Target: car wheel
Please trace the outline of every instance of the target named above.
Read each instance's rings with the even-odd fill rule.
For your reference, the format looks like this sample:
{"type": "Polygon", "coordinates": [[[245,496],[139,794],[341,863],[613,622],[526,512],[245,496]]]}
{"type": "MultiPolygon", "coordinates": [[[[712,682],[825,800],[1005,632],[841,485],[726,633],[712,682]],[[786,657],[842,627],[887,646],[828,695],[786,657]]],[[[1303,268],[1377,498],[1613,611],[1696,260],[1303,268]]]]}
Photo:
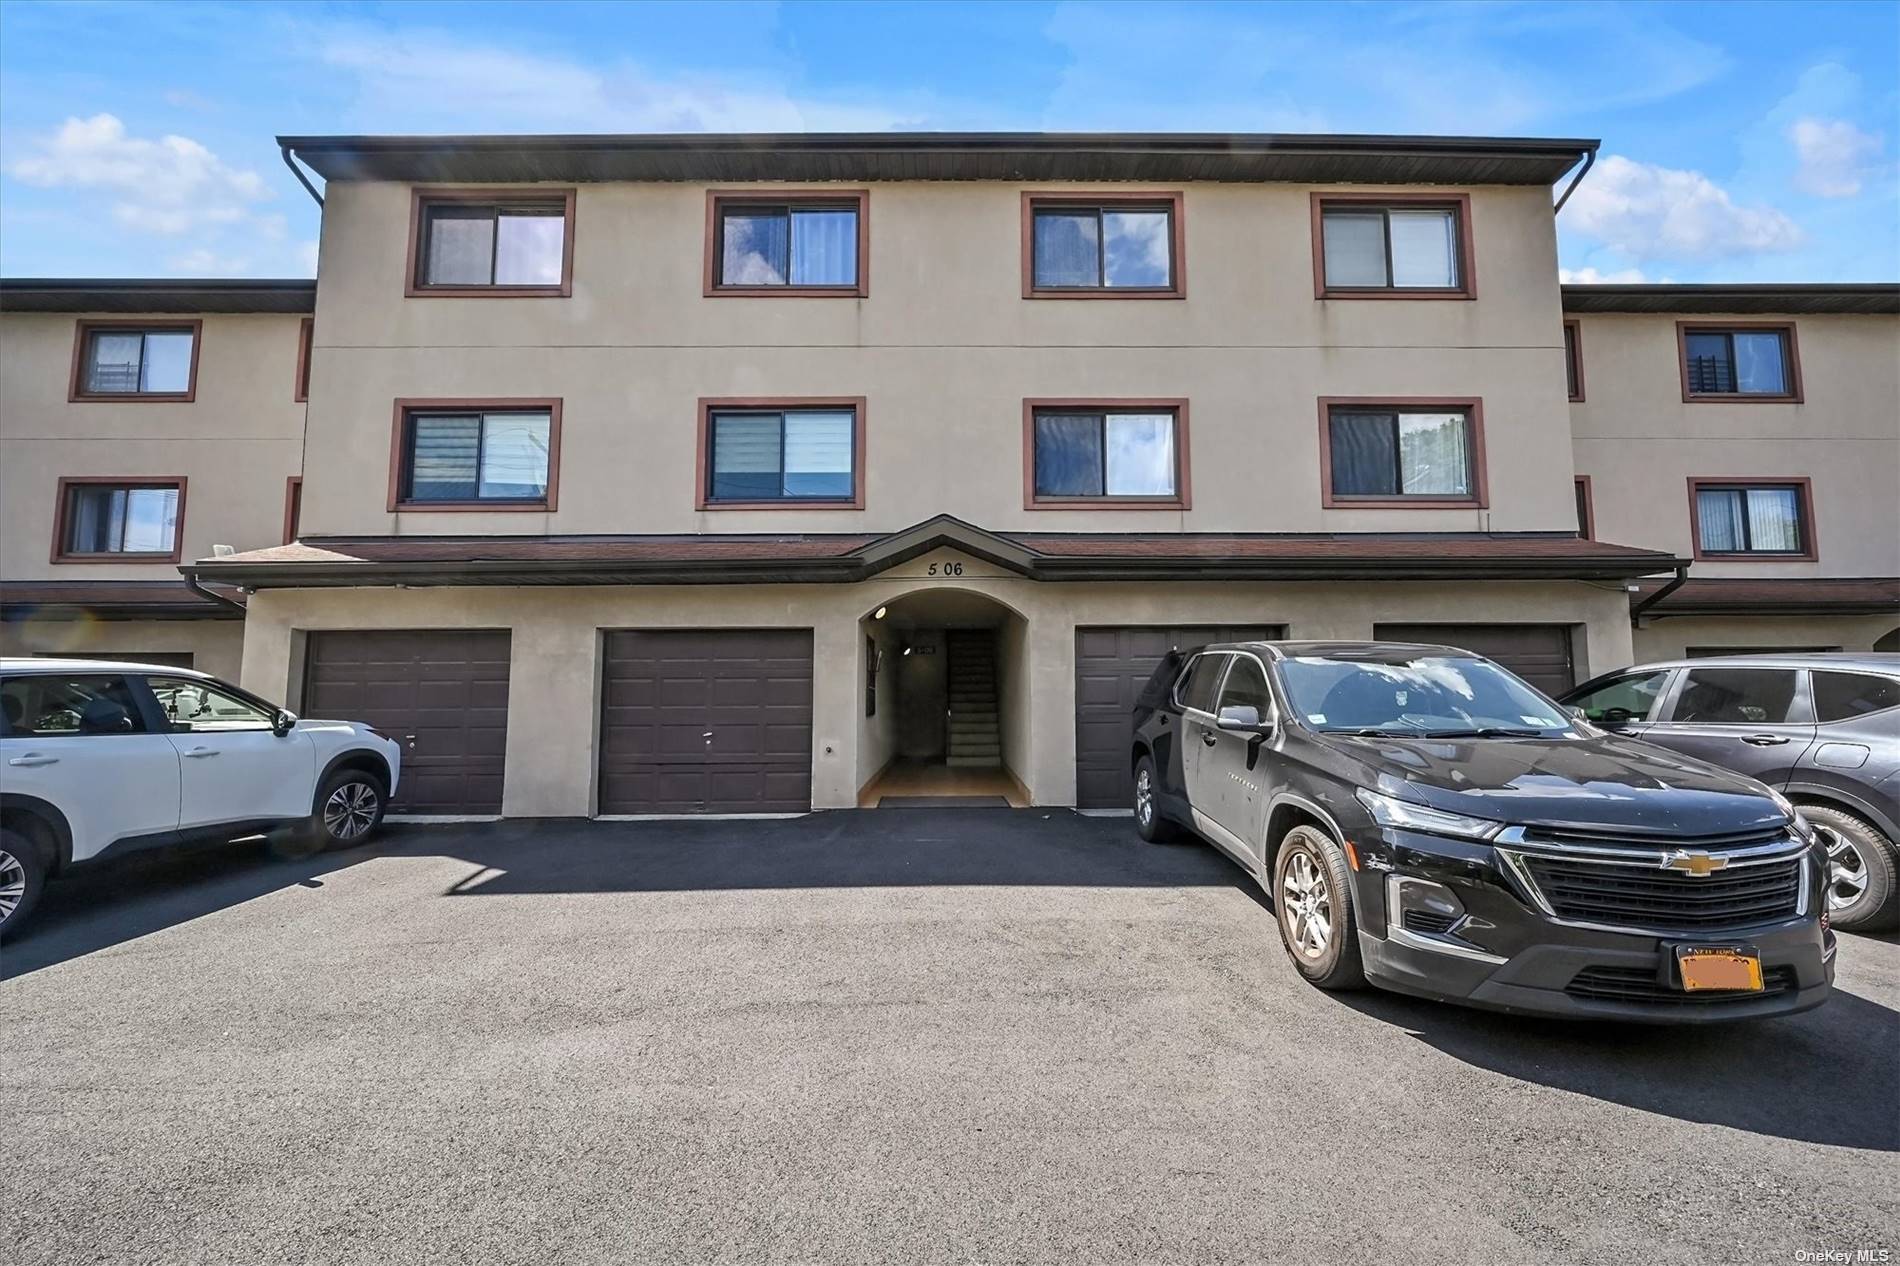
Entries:
{"type": "Polygon", "coordinates": [[[1861,932],[1886,930],[1900,925],[1900,883],[1895,882],[1900,865],[1893,842],[1886,839],[1876,827],[1856,816],[1830,807],[1810,805],[1800,807],[1801,815],[1820,831],[1828,849],[1827,909],[1834,929],[1861,932]]]}
{"type": "Polygon", "coordinates": [[[1305,826],[1293,828],[1283,840],[1275,862],[1272,898],[1283,947],[1299,973],[1319,989],[1350,990],[1365,985],[1349,877],[1345,861],[1337,845],[1320,830],[1305,826]]]}
{"type": "Polygon", "coordinates": [[[1153,843],[1168,842],[1179,838],[1179,830],[1161,815],[1156,797],[1158,783],[1154,763],[1150,757],[1142,756],[1137,762],[1134,787],[1134,815],[1138,833],[1143,840],[1153,843]]]}
{"type": "Polygon", "coordinates": [[[43,851],[34,841],[14,830],[0,828],[0,939],[4,939],[25,924],[42,892],[46,876],[46,866],[43,851]]]}
{"type": "Polygon", "coordinates": [[[311,827],[322,848],[350,847],[364,842],[380,826],[386,810],[387,791],[381,779],[365,770],[345,769],[332,774],[319,791],[311,827]]]}

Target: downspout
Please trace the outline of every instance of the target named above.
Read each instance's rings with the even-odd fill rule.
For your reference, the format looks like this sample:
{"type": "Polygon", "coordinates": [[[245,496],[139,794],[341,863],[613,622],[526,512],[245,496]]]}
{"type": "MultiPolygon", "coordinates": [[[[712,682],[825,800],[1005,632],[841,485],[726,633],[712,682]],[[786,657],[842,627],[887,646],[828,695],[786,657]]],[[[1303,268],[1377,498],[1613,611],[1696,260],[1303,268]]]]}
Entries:
{"type": "Polygon", "coordinates": [[[199,596],[211,602],[237,611],[242,614],[247,614],[247,608],[245,604],[220,593],[215,592],[203,584],[193,572],[185,572],[184,577],[188,589],[199,596]]]}
{"type": "Polygon", "coordinates": [[[1675,577],[1653,593],[1642,599],[1632,606],[1630,615],[1632,627],[1640,627],[1643,615],[1686,583],[1689,565],[1681,562],[1675,569],[1675,577]]]}
{"type": "Polygon", "coordinates": [[[1594,164],[1598,148],[1594,146],[1586,152],[1583,164],[1575,174],[1554,206],[1553,215],[1560,213],[1571,195],[1594,164]]]}
{"type": "MultiPolygon", "coordinates": [[[[324,198],[317,190],[294,159],[291,147],[280,145],[280,154],[285,164],[320,208],[324,206],[324,198]]],[[[1559,202],[1559,208],[1563,205],[1559,202]]]]}

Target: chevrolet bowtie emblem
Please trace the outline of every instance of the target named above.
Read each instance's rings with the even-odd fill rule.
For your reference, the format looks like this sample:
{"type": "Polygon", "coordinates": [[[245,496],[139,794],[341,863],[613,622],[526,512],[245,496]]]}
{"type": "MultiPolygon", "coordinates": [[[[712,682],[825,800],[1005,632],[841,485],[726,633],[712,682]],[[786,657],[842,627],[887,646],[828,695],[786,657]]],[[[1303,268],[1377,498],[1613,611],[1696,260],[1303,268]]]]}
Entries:
{"type": "Polygon", "coordinates": [[[1663,868],[1697,877],[1705,877],[1727,867],[1729,860],[1725,857],[1717,857],[1704,852],[1690,852],[1678,850],[1662,864],[1663,868]]]}

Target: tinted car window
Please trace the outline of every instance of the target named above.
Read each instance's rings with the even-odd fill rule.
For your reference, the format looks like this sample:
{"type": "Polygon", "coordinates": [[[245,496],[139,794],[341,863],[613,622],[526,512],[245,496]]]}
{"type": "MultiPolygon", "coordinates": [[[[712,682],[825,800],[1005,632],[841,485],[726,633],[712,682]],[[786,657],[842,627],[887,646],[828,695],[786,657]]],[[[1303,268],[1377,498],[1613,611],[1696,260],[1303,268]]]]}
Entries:
{"type": "Polygon", "coordinates": [[[9,735],[47,737],[81,735],[102,735],[144,732],[143,718],[124,677],[116,675],[86,675],[74,676],[34,675],[10,678],[0,685],[0,707],[4,707],[9,735]]]}
{"type": "Polygon", "coordinates": [[[1236,656],[1221,690],[1220,707],[1253,707],[1261,718],[1271,716],[1273,709],[1271,694],[1261,665],[1249,655],[1236,656]]]}
{"type": "Polygon", "coordinates": [[[1867,674],[1816,670],[1811,674],[1816,719],[1822,723],[1845,720],[1900,706],[1900,680],[1867,674]]]}
{"type": "Polygon", "coordinates": [[[1572,696],[1567,703],[1593,722],[1614,724],[1646,718],[1656,699],[1668,679],[1668,669],[1653,672],[1628,675],[1603,684],[1590,691],[1572,696]]]}
{"type": "Polygon", "coordinates": [[[1370,660],[1295,657],[1281,661],[1280,670],[1291,708],[1309,725],[1323,731],[1375,730],[1397,734],[1457,734],[1492,729],[1551,735],[1574,733],[1559,707],[1489,660],[1453,655],[1422,655],[1412,659],[1370,660]]]}
{"type": "Polygon", "coordinates": [[[1180,689],[1179,700],[1184,707],[1211,712],[1222,669],[1228,656],[1219,654],[1200,655],[1195,659],[1180,689]]]}
{"type": "Polygon", "coordinates": [[[1672,721],[1680,722],[1750,724],[1778,724],[1786,721],[1795,694],[1797,677],[1795,670],[1732,668],[1690,669],[1675,705],[1672,721]]]}

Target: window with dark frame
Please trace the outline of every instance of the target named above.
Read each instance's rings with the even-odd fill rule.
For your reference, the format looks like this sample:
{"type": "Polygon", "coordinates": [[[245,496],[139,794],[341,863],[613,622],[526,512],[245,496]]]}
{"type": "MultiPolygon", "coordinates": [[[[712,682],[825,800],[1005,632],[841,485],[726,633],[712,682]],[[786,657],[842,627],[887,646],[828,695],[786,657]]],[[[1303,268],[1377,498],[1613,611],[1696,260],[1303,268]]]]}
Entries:
{"type": "Polygon", "coordinates": [[[1591,489],[1589,481],[1583,477],[1574,478],[1577,531],[1578,536],[1583,539],[1593,539],[1593,508],[1591,504],[1591,489]]]}
{"type": "Polygon", "coordinates": [[[287,478],[284,535],[283,544],[293,544],[299,537],[300,529],[302,486],[303,480],[299,475],[287,478]]]}
{"type": "Polygon", "coordinates": [[[1563,326],[1568,400],[1575,402],[1583,400],[1584,396],[1580,359],[1579,327],[1575,321],[1566,321],[1563,326]]]}
{"type": "Polygon", "coordinates": [[[1093,204],[1056,201],[1031,204],[1031,276],[1035,291],[1173,291],[1177,286],[1178,263],[1175,257],[1175,205],[1171,202],[1149,204],[1112,202],[1093,204]]]}
{"type": "Polygon", "coordinates": [[[716,204],[715,287],[729,288],[833,289],[855,291],[860,281],[860,204],[855,200],[844,202],[804,200],[779,204],[722,199],[716,204]]]}
{"type": "Polygon", "coordinates": [[[857,410],[846,405],[778,408],[714,408],[707,417],[705,503],[850,503],[856,495],[857,428],[860,424],[857,410]]]}
{"type": "Polygon", "coordinates": [[[1177,410],[1138,406],[1123,409],[1039,408],[1034,411],[1032,438],[1033,490],[1037,500],[1104,499],[1148,499],[1170,502],[1180,499],[1181,480],[1177,410]]]}
{"type": "Polygon", "coordinates": [[[1463,258],[1462,210],[1458,204],[1321,202],[1322,265],[1325,290],[1463,292],[1467,263],[1463,258]]]}
{"type": "Polygon", "coordinates": [[[299,347],[294,395],[294,401],[303,402],[308,400],[314,325],[313,318],[306,317],[300,322],[299,347]]]}
{"type": "Polygon", "coordinates": [[[449,198],[425,199],[421,202],[415,285],[419,289],[554,290],[564,285],[566,263],[567,203],[565,199],[480,202],[449,198]]]}
{"type": "Polygon", "coordinates": [[[177,551],[182,491],[178,483],[123,483],[77,482],[66,485],[61,510],[59,552],[62,557],[171,556],[177,551]]]}
{"type": "Polygon", "coordinates": [[[148,328],[104,327],[86,328],[77,393],[82,396],[185,396],[191,392],[196,329],[188,326],[156,326],[148,328]]]}
{"type": "Polygon", "coordinates": [[[1477,496],[1474,425],[1469,408],[1427,407],[1332,406],[1327,416],[1331,496],[1337,501],[1399,499],[1469,501],[1477,496]]]}
{"type": "Polygon", "coordinates": [[[1733,554],[1807,556],[1811,538],[1810,515],[1805,486],[1798,484],[1733,484],[1699,483],[1694,488],[1697,549],[1704,554],[1733,554]]]}
{"type": "Polygon", "coordinates": [[[453,503],[538,504],[547,502],[551,467],[552,415],[548,409],[470,409],[466,410],[410,410],[405,413],[400,502],[412,504],[453,503]]]}
{"type": "Polygon", "coordinates": [[[1684,377],[1687,393],[1693,396],[1788,397],[1795,394],[1789,333],[1786,328],[1749,328],[1719,329],[1700,327],[1683,330],[1684,377]]]}

